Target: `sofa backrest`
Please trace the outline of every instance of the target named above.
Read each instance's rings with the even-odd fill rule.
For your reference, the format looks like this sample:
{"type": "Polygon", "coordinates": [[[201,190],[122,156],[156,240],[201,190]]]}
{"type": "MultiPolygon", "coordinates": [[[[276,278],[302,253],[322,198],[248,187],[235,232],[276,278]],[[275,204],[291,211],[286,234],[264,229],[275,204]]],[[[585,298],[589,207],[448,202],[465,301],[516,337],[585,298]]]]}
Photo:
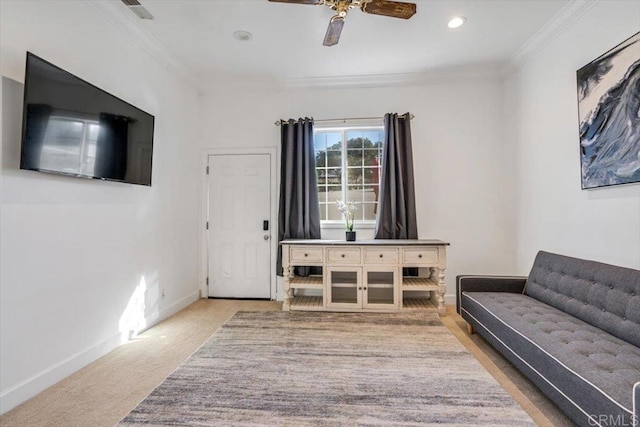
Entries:
{"type": "Polygon", "coordinates": [[[534,264],[526,283],[524,293],[529,296],[557,308],[632,344],[640,347],[640,271],[632,269],[540,251],[536,257],[534,264]]]}

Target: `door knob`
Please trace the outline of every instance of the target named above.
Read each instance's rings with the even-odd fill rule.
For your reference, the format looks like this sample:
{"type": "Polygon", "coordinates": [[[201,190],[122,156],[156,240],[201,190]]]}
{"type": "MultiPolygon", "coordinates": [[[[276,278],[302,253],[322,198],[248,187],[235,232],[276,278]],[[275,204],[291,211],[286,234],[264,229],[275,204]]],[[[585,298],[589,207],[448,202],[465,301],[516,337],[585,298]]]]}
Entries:
{"type": "Polygon", "coordinates": [[[270,236],[267,234],[266,234],[263,236],[264,240],[269,240],[270,236]]]}

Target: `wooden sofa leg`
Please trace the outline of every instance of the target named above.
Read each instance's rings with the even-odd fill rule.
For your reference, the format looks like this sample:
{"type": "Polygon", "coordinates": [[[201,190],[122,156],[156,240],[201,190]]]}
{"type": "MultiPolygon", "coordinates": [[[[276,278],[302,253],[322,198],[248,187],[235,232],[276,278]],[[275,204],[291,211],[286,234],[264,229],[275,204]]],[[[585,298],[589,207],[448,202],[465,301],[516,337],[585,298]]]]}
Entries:
{"type": "Polygon", "coordinates": [[[473,330],[473,326],[469,323],[467,323],[467,331],[469,335],[472,335],[476,332],[473,330]]]}

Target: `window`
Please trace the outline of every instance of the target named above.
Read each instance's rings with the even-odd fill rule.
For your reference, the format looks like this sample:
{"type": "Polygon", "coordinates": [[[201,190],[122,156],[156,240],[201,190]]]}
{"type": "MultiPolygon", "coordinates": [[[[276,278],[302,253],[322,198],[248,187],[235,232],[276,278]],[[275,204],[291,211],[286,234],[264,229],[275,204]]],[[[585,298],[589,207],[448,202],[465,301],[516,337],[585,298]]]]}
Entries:
{"type": "Polygon", "coordinates": [[[320,218],[323,224],[338,223],[342,224],[343,219],[336,206],[336,200],[355,203],[357,208],[355,215],[355,223],[375,223],[379,190],[379,181],[384,135],[384,130],[382,126],[361,127],[321,128],[314,129],[314,143],[320,213],[320,218]]]}
{"type": "Polygon", "coordinates": [[[49,120],[42,149],[43,153],[41,168],[47,170],[59,170],[65,172],[90,176],[94,174],[96,155],[96,147],[99,130],[99,122],[94,120],[85,120],[81,118],[58,115],[53,115],[49,120]]]}

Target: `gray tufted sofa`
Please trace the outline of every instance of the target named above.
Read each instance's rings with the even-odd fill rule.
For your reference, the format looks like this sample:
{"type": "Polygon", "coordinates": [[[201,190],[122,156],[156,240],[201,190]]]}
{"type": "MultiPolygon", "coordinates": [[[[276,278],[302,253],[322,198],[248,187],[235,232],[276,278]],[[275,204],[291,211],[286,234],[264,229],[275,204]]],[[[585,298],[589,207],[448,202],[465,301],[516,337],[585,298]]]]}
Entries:
{"type": "Polygon", "coordinates": [[[471,327],[499,351],[580,426],[640,426],[640,294],[640,271],[541,251],[537,255],[529,277],[475,276],[457,276],[458,311],[471,327]]]}

